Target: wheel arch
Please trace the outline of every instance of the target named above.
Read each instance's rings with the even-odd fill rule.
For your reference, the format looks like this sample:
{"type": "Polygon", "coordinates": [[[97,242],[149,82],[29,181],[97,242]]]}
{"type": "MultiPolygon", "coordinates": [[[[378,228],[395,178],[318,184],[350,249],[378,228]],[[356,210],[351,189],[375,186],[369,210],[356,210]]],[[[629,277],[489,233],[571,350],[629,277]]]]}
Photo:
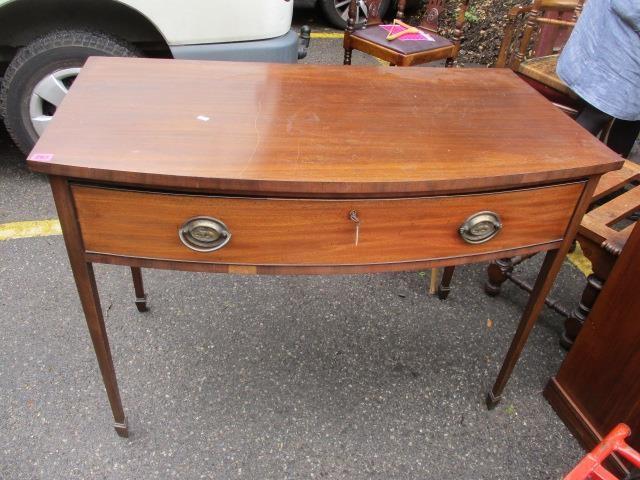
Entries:
{"type": "Polygon", "coordinates": [[[82,27],[105,32],[123,39],[134,45],[149,56],[170,57],[171,53],[166,40],[153,21],[136,9],[118,0],[11,0],[0,7],[0,23],[3,27],[0,31],[0,54],[7,62],[17,49],[29,43],[36,38],[57,29],[77,29],[82,27]]]}

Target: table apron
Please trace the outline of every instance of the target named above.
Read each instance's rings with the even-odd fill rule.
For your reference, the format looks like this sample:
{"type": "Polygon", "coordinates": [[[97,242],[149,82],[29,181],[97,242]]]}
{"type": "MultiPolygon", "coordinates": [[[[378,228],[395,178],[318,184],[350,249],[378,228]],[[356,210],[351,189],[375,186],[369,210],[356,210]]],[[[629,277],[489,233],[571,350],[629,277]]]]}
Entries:
{"type": "Polygon", "coordinates": [[[528,246],[491,253],[478,255],[427,259],[418,261],[399,263],[393,263],[350,265],[259,265],[223,264],[182,261],[171,261],[159,259],[139,257],[130,257],[93,252],[89,251],[85,253],[86,262],[146,268],[169,270],[214,273],[224,273],[254,275],[321,275],[378,273],[404,271],[421,271],[434,268],[479,263],[487,263],[498,259],[547,251],[559,248],[563,240],[548,243],[528,246]]]}

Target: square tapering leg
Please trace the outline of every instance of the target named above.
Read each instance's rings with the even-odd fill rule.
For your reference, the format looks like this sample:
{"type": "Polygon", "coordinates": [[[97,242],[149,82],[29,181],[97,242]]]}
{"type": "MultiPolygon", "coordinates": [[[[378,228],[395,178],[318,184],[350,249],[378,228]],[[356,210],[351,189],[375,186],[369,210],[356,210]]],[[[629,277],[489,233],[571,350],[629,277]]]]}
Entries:
{"type": "Polygon", "coordinates": [[[135,294],[136,298],[135,303],[138,310],[141,313],[148,311],[147,298],[145,293],[141,270],[139,267],[131,267],[131,270],[135,294]]]}
{"type": "Polygon", "coordinates": [[[66,179],[52,176],[50,180],[53,193],[73,274],[89,331],[115,422],[115,429],[120,436],[128,436],[127,424],[121,400],[107,334],[100,302],[92,263],[85,261],[83,244],[76,218],[74,205],[66,179]]]}
{"type": "Polygon", "coordinates": [[[591,179],[585,186],[568,227],[565,233],[563,242],[558,249],[548,251],[546,255],[528,302],[499,373],[492,389],[487,398],[487,407],[492,410],[499,402],[504,389],[518,360],[545,302],[566,255],[571,247],[582,218],[590,203],[597,183],[597,179],[591,179]]]}

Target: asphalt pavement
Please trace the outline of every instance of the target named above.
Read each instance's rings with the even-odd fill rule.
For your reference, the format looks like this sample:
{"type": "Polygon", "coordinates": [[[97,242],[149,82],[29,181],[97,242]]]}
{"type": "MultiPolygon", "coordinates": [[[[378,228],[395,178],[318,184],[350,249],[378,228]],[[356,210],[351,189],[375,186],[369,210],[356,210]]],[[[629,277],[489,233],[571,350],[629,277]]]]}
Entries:
{"type": "MultiPolygon", "coordinates": [[[[113,431],[111,415],[60,235],[0,240],[0,478],[5,479],[443,479],[560,479],[584,453],[540,393],[565,356],[558,344],[563,318],[545,308],[498,407],[489,413],[482,402],[496,375],[528,296],[510,283],[497,299],[482,293],[486,265],[463,267],[456,272],[451,297],[445,303],[425,294],[429,273],[283,277],[220,275],[143,270],[152,310],[140,315],[135,308],[129,271],[123,267],[96,266],[96,274],[131,436],[123,440],[113,431]]],[[[27,170],[22,156],[0,128],[0,223],[49,219],[56,216],[46,179],[27,170]]],[[[584,275],[567,262],[553,292],[568,306],[575,304],[585,283],[584,275]]],[[[315,38],[307,61],[315,63],[341,63],[340,38],[315,38]]],[[[533,279],[540,264],[539,257],[519,268],[524,278],[533,279]]],[[[376,62],[357,55],[356,62],[376,62]]]]}

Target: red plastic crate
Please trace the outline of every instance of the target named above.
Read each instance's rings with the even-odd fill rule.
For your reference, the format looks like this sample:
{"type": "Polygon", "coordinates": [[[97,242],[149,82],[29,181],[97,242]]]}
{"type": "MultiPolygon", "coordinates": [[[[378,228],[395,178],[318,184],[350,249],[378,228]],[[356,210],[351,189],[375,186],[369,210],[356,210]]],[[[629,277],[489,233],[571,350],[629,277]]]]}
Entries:
{"type": "Polygon", "coordinates": [[[563,480],[619,480],[618,478],[601,465],[611,453],[617,453],[636,467],[640,468],[640,453],[635,450],[626,443],[625,439],[631,435],[631,430],[626,424],[619,424],[606,436],[598,446],[583,458],[580,462],[563,480]]]}

